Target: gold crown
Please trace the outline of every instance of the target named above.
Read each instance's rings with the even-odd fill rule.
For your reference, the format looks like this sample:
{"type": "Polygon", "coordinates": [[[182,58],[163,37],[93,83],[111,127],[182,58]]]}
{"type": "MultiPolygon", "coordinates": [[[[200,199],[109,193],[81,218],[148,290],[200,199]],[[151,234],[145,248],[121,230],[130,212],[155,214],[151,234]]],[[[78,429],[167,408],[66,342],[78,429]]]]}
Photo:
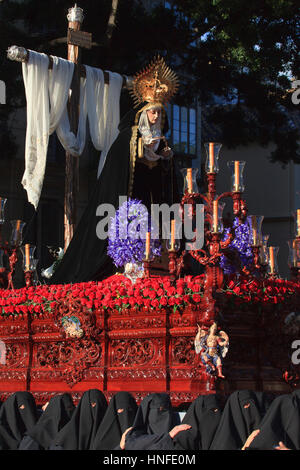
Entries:
{"type": "Polygon", "coordinates": [[[158,56],[159,57],[153,59],[151,63],[144,69],[135,75],[132,86],[132,90],[130,92],[134,100],[134,105],[135,107],[144,102],[150,102],[164,104],[168,102],[177,91],[179,84],[178,77],[165,63],[164,59],[158,56]]]}

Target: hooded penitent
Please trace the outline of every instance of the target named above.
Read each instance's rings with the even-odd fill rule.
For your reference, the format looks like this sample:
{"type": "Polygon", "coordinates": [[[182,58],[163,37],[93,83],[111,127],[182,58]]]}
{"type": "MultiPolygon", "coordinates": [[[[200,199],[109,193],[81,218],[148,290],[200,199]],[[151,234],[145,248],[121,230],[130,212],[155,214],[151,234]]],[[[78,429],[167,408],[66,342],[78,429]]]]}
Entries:
{"type": "Polygon", "coordinates": [[[94,440],[92,448],[96,450],[111,450],[115,448],[119,445],[122,435],[128,428],[132,426],[136,413],[138,407],[135,400],[131,394],[127,392],[119,392],[113,396],[110,401],[107,409],[98,431],[94,440]]]}
{"type": "Polygon", "coordinates": [[[84,393],[72,415],[70,420],[61,430],[57,435],[49,449],[50,450],[86,450],[90,449],[103,418],[107,408],[107,402],[103,393],[95,388],[84,393]]]}
{"type": "Polygon", "coordinates": [[[274,446],[278,446],[280,441],[284,443],[287,448],[294,450],[300,450],[300,390],[296,390],[292,393],[279,396],[275,398],[259,426],[260,432],[254,439],[249,448],[253,450],[272,450],[274,446]]]}
{"type": "Polygon", "coordinates": [[[17,449],[24,435],[32,429],[38,420],[38,413],[34,397],[28,392],[16,392],[5,400],[0,409],[0,450],[9,449],[17,449]]]}
{"type": "Polygon", "coordinates": [[[269,405],[269,401],[266,395],[262,392],[258,392],[243,390],[232,393],[228,398],[224,408],[220,422],[209,450],[237,450],[241,449],[249,436],[254,430],[258,429],[269,405]]]}
{"type": "Polygon", "coordinates": [[[62,394],[56,395],[50,400],[48,405],[36,424],[23,439],[19,447],[19,450],[47,450],[52,443],[58,433],[69,421],[75,408],[75,406],[70,395],[66,393],[62,394]]]}
{"type": "Polygon", "coordinates": [[[221,418],[221,409],[216,395],[208,395],[204,396],[200,396],[192,402],[187,411],[181,424],[187,424],[191,425],[191,428],[183,432],[178,433],[173,439],[174,444],[176,449],[180,450],[208,450],[213,439],[221,418]]]}
{"type": "Polygon", "coordinates": [[[164,393],[155,393],[147,396],[141,403],[138,409],[133,425],[133,429],[126,435],[125,450],[174,450],[174,445],[169,433],[174,426],[174,415],[170,400],[169,395],[164,393]]]}

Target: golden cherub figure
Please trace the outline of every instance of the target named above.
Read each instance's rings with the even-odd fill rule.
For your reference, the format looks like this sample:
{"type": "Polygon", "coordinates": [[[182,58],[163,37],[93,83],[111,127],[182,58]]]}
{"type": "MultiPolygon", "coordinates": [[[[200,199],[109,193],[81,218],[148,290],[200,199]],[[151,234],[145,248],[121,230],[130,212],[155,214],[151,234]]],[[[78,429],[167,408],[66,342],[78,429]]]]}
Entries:
{"type": "Polygon", "coordinates": [[[222,360],[226,355],[228,351],[229,347],[229,338],[227,334],[223,331],[217,332],[217,324],[215,321],[210,327],[207,332],[204,328],[203,330],[197,323],[198,330],[194,342],[196,354],[200,354],[202,362],[206,367],[207,372],[213,374],[217,372],[217,376],[221,378],[226,378],[222,373],[222,360]]]}

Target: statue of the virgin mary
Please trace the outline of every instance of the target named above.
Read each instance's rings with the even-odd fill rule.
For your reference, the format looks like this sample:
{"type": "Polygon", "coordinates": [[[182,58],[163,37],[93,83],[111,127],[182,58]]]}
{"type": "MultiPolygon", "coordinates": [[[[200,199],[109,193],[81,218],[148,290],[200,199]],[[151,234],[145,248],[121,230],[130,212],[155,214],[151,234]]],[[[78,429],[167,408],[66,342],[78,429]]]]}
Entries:
{"type": "Polygon", "coordinates": [[[151,205],[155,203],[165,203],[172,204],[178,201],[173,157],[173,152],[169,147],[165,137],[168,127],[165,106],[176,92],[178,85],[177,75],[169,69],[162,58],[157,57],[143,70],[134,77],[131,93],[134,99],[134,109],[130,110],[122,119],[120,123],[118,136],[112,145],[107,155],[104,166],[85,210],[80,220],[70,244],[50,282],[54,284],[82,282],[102,279],[114,273],[115,269],[111,259],[107,254],[107,240],[97,238],[96,227],[102,218],[95,214],[100,204],[111,204],[118,210],[120,195],[139,199],[149,210],[151,205]]]}

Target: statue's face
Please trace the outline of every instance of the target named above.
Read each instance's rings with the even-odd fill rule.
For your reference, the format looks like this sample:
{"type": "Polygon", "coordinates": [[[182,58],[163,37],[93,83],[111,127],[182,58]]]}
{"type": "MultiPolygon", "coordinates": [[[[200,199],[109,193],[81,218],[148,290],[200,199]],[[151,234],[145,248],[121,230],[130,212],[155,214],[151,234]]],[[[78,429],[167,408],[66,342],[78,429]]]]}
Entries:
{"type": "Polygon", "coordinates": [[[155,124],[158,120],[160,116],[161,112],[162,111],[158,108],[150,108],[147,112],[148,119],[150,124],[155,124]]]}
{"type": "Polygon", "coordinates": [[[214,323],[210,328],[210,332],[211,334],[215,334],[217,331],[217,325],[214,323]]]}

